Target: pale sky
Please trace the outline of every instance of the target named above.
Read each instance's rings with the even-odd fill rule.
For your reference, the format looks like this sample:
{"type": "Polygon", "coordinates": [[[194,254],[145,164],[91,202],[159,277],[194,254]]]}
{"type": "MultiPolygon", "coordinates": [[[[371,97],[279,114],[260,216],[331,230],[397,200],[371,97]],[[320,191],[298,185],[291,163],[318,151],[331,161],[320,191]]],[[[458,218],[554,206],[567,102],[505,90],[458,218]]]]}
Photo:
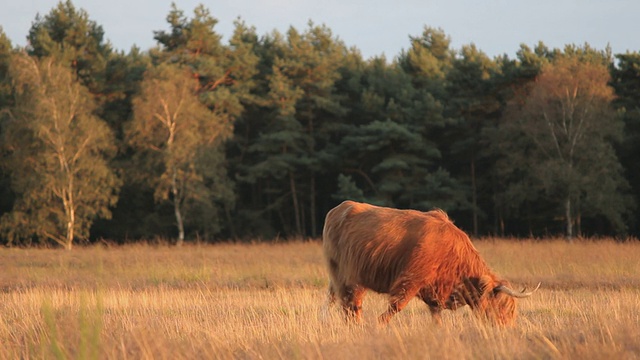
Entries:
{"type": "MultiPolygon", "coordinates": [[[[435,0],[234,0],[217,1],[173,0],[190,19],[196,6],[202,2],[219,22],[214,29],[227,40],[233,30],[233,21],[239,17],[248,25],[255,27],[260,37],[276,29],[284,34],[291,25],[303,32],[309,21],[325,25],[348,46],[358,48],[365,58],[383,54],[390,60],[409,47],[409,36],[420,36],[425,25],[442,29],[452,40],[451,48],[458,49],[463,45],[472,43],[491,57],[507,53],[512,59],[522,43],[532,47],[542,40],[549,48],[562,48],[567,44],[583,45],[587,41],[592,47],[603,50],[609,43],[614,53],[640,50],[640,1],[636,0],[435,0]]],[[[91,19],[103,27],[106,39],[118,50],[128,51],[135,44],[145,51],[154,46],[153,31],[170,29],[166,20],[172,0],[73,0],[74,7],[87,11],[91,19]]],[[[14,45],[25,46],[28,32],[37,13],[45,16],[59,2],[54,0],[0,0],[0,25],[14,45]]]]}

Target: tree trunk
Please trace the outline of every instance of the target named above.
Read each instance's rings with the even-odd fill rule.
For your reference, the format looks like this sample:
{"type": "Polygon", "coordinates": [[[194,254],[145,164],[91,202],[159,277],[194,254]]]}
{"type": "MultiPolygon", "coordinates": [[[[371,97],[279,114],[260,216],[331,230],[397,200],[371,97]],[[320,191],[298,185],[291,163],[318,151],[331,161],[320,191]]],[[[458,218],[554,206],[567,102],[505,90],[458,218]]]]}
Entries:
{"type": "Polygon", "coordinates": [[[528,201],[526,206],[527,208],[527,223],[528,227],[529,237],[533,237],[534,236],[533,227],[533,221],[532,216],[531,203],[529,202],[528,201]]]}
{"type": "Polygon", "coordinates": [[[571,215],[571,201],[570,197],[567,197],[565,204],[565,208],[566,228],[566,234],[567,240],[571,242],[573,238],[573,227],[571,215]]]}
{"type": "Polygon", "coordinates": [[[577,215],[574,216],[575,221],[575,225],[574,226],[575,230],[574,232],[575,236],[579,238],[582,236],[581,221],[581,212],[580,199],[579,197],[576,201],[573,212],[577,215]]]}
{"type": "MultiPolygon", "coordinates": [[[[71,250],[73,245],[75,224],[75,216],[74,191],[74,182],[72,176],[67,174],[68,178],[68,182],[67,191],[68,191],[67,198],[65,202],[65,211],[68,217],[67,220],[67,224],[65,244],[64,245],[66,250],[71,250]]],[[[68,168],[69,167],[65,166],[66,173],[69,174],[68,168]]]]}
{"type": "Polygon", "coordinates": [[[172,186],[172,190],[174,207],[174,211],[176,219],[178,230],[178,239],[176,245],[181,246],[184,241],[184,228],[183,219],[181,214],[180,205],[179,193],[177,183],[177,171],[174,167],[171,186],[172,186]]]}
{"type": "Polygon", "coordinates": [[[297,234],[295,235],[300,235],[301,233],[301,226],[300,211],[298,201],[297,194],[293,172],[289,172],[290,186],[292,199],[294,210],[296,228],[297,234]]]}
{"type": "Polygon", "coordinates": [[[310,210],[311,230],[311,237],[315,239],[317,235],[316,212],[316,190],[315,175],[313,172],[311,175],[311,181],[310,188],[311,186],[310,195],[310,210]]]}
{"type": "Polygon", "coordinates": [[[73,203],[72,200],[70,204],[71,206],[69,210],[69,218],[67,224],[67,230],[65,248],[67,250],[71,250],[73,245],[74,234],[75,218],[75,211],[73,207],[73,203]]]}
{"type": "Polygon", "coordinates": [[[477,199],[476,179],[475,172],[475,161],[472,155],[470,166],[471,175],[472,197],[472,211],[473,233],[476,238],[478,235],[478,222],[477,199]]]}
{"type": "Polygon", "coordinates": [[[231,216],[231,212],[228,204],[225,203],[224,206],[225,213],[227,221],[229,227],[230,235],[232,239],[236,239],[238,238],[237,234],[233,220],[231,216]]]}

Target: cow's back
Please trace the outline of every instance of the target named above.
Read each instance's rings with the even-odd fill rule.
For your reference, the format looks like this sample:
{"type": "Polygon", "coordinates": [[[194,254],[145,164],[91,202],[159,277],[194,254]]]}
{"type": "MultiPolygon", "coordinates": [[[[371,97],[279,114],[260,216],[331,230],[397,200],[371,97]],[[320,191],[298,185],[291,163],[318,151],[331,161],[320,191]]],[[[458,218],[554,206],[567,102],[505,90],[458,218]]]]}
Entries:
{"type": "Polygon", "coordinates": [[[400,210],[375,206],[367,204],[345,201],[330,211],[327,215],[323,235],[323,250],[329,266],[337,268],[338,282],[352,285],[359,284],[378,292],[388,292],[390,287],[398,276],[405,268],[411,257],[416,254],[415,249],[425,237],[428,214],[416,211],[400,210]]]}

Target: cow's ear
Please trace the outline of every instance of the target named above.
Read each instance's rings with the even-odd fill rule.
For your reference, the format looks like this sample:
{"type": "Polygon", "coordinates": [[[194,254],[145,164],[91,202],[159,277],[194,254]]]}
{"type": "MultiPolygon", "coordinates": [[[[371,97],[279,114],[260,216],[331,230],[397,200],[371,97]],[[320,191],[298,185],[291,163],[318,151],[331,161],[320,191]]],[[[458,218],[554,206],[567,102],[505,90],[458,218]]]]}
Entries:
{"type": "Polygon", "coordinates": [[[480,277],[479,284],[479,290],[482,296],[488,295],[488,294],[492,293],[496,285],[497,285],[495,281],[491,276],[487,275],[484,275],[480,277]]]}

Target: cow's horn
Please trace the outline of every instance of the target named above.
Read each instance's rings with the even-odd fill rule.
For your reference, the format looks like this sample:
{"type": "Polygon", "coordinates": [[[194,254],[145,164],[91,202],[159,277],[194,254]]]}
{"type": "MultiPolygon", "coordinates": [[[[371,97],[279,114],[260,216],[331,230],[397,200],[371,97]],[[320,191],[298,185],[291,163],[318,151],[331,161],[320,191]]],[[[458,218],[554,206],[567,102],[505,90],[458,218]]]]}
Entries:
{"type": "Polygon", "coordinates": [[[499,291],[509,295],[513,297],[519,298],[523,298],[531,296],[535,291],[537,291],[541,284],[540,282],[533,291],[525,292],[527,288],[522,288],[524,289],[519,292],[515,291],[512,289],[504,285],[500,285],[494,289],[496,290],[494,291],[499,291]]]}

